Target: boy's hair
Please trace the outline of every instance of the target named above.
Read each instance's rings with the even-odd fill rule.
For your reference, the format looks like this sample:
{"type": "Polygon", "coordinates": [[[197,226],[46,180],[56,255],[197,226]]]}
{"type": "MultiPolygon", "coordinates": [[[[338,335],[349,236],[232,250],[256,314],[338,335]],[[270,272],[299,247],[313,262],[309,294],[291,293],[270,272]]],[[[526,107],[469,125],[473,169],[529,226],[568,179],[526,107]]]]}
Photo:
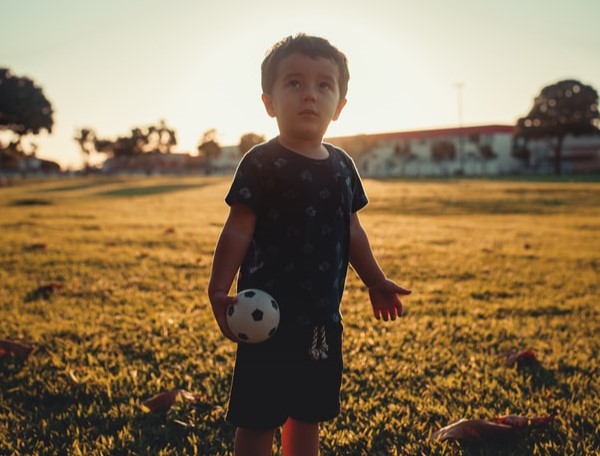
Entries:
{"type": "Polygon", "coordinates": [[[345,55],[325,39],[300,33],[294,36],[289,36],[278,42],[269,49],[261,65],[261,83],[263,93],[270,93],[275,82],[278,64],[284,58],[294,53],[299,53],[314,58],[320,57],[329,59],[335,63],[339,70],[339,78],[340,100],[343,100],[346,96],[348,88],[349,74],[347,59],[345,55]]]}

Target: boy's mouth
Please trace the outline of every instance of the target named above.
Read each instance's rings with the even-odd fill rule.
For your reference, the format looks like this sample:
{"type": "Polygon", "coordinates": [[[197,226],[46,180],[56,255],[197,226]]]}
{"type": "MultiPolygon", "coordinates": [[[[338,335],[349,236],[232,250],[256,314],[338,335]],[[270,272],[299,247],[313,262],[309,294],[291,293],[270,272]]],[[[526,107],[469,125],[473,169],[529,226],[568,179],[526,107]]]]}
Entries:
{"type": "Polygon", "coordinates": [[[318,116],[318,113],[315,111],[310,109],[301,110],[299,114],[303,116],[318,116]]]}

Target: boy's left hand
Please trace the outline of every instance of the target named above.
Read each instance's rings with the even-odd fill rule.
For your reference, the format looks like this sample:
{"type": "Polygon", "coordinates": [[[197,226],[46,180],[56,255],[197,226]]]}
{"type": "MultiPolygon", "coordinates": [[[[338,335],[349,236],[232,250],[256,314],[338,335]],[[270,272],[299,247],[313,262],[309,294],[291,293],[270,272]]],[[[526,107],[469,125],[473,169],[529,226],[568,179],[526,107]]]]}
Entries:
{"type": "Polygon", "coordinates": [[[236,296],[228,296],[226,292],[222,291],[218,291],[214,292],[209,292],[209,298],[216,321],[223,335],[236,343],[237,341],[227,324],[226,313],[228,306],[236,304],[237,300],[236,296]]]}
{"type": "Polygon", "coordinates": [[[411,291],[399,286],[389,279],[386,279],[368,288],[369,295],[375,318],[379,320],[382,319],[386,321],[390,320],[394,321],[398,317],[404,316],[403,305],[398,295],[409,295],[411,291]]]}

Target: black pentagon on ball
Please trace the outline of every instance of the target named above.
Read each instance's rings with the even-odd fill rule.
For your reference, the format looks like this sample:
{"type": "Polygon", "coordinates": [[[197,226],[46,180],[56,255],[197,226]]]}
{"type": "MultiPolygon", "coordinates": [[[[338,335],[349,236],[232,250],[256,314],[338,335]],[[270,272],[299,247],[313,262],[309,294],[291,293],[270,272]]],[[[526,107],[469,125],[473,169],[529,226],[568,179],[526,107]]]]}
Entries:
{"type": "Polygon", "coordinates": [[[250,298],[254,297],[256,293],[253,291],[247,291],[244,293],[244,297],[249,298],[250,298]]]}
{"type": "Polygon", "coordinates": [[[277,328],[278,327],[273,327],[275,328],[272,328],[268,335],[268,337],[272,337],[275,332],[276,332],[277,328]]]}
{"type": "Polygon", "coordinates": [[[263,312],[259,309],[255,309],[251,314],[254,321],[261,321],[263,318],[263,312]]]}
{"type": "Polygon", "coordinates": [[[272,307],[276,310],[278,310],[278,306],[275,300],[271,300],[272,307]]]}
{"type": "Polygon", "coordinates": [[[242,332],[238,333],[238,339],[246,341],[250,339],[249,338],[245,333],[240,333],[242,332]]]}
{"type": "Polygon", "coordinates": [[[230,318],[233,314],[235,310],[233,304],[232,306],[229,306],[228,310],[227,308],[227,313],[230,318]]]}

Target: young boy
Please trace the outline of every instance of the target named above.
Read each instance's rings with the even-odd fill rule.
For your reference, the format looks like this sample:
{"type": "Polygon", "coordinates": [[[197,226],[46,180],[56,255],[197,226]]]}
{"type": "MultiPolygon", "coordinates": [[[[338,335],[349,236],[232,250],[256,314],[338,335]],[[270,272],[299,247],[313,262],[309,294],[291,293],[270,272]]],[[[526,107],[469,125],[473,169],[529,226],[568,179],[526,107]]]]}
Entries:
{"type": "Polygon", "coordinates": [[[228,292],[239,269],[237,289],[258,288],[270,293],[280,305],[281,319],[279,327],[273,338],[259,344],[238,344],[227,419],[236,426],[235,455],[270,455],[276,429],[282,426],[282,447],[285,455],[317,455],[319,451],[319,422],[334,419],[340,412],[339,398],[342,370],[342,327],[340,305],[349,262],[368,289],[375,317],[387,321],[402,316],[403,310],[399,296],[411,293],[387,278],[374,258],[367,236],[360,223],[357,212],[368,202],[352,159],[343,151],[322,141],[330,121],[337,120],[345,104],[349,75],[346,57],[325,39],[301,34],[281,40],[268,52],[262,64],[262,100],[269,115],[278,121],[279,136],[252,149],[242,158],[226,199],[230,211],[216,247],[208,292],[215,318],[223,335],[234,340],[225,318],[226,307],[236,301],[228,292]]]}

